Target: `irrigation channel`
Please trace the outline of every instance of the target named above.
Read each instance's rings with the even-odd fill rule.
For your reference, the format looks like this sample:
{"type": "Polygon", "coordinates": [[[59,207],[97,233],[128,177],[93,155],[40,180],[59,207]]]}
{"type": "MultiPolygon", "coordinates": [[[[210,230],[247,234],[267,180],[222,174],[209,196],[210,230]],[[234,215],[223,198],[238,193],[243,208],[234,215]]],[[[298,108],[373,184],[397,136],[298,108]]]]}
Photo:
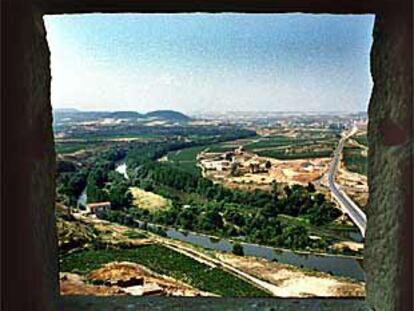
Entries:
{"type": "MultiPolygon", "coordinates": [[[[271,247],[249,243],[241,243],[243,247],[244,255],[248,256],[252,256],[269,260],[274,260],[278,262],[292,265],[303,268],[325,272],[336,276],[347,277],[361,281],[365,281],[365,274],[362,265],[362,259],[348,256],[299,252],[283,249],[279,249],[271,247]]],[[[154,224],[145,224],[148,226],[161,228],[165,231],[168,238],[174,239],[190,243],[208,249],[226,252],[232,252],[234,242],[229,239],[214,237],[194,232],[185,232],[172,228],[167,228],[154,224]]],[[[115,170],[128,178],[127,171],[127,167],[125,162],[121,161],[116,166],[115,170]]],[[[78,203],[86,204],[87,201],[86,188],[79,198],[78,203]]],[[[352,233],[353,240],[360,240],[358,234],[352,233]]],[[[143,222],[136,220],[139,225],[143,225],[143,222]]]]}

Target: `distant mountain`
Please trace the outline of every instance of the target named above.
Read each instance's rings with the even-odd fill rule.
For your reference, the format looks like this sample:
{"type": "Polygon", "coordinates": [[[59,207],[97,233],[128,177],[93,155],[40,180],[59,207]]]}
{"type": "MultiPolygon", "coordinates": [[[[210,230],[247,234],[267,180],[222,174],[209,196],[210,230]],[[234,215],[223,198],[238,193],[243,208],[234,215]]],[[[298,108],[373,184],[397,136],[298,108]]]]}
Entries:
{"type": "Polygon", "coordinates": [[[96,111],[82,111],[74,109],[56,109],[54,110],[53,111],[53,118],[55,123],[65,122],[66,121],[81,122],[97,120],[97,119],[104,118],[108,115],[108,112],[96,111]]]}
{"type": "Polygon", "coordinates": [[[191,120],[191,118],[184,114],[176,111],[170,110],[158,110],[150,112],[146,114],[142,114],[135,111],[115,111],[111,112],[105,111],[82,111],[74,109],[53,109],[54,122],[55,124],[59,123],[72,122],[80,122],[95,121],[101,119],[109,118],[114,119],[123,119],[134,120],[139,119],[154,118],[166,120],[172,122],[186,122],[191,120]]]}
{"type": "Polygon", "coordinates": [[[132,119],[143,118],[143,115],[137,112],[133,111],[117,111],[109,113],[108,113],[107,117],[109,118],[124,119],[132,119]]]}
{"type": "Polygon", "coordinates": [[[170,121],[181,122],[186,122],[191,120],[191,118],[184,114],[183,113],[171,110],[156,110],[145,114],[145,117],[150,117],[168,120],[170,121]]]}
{"type": "Polygon", "coordinates": [[[74,108],[57,108],[52,110],[56,113],[74,113],[79,112],[79,110],[74,108]]]}

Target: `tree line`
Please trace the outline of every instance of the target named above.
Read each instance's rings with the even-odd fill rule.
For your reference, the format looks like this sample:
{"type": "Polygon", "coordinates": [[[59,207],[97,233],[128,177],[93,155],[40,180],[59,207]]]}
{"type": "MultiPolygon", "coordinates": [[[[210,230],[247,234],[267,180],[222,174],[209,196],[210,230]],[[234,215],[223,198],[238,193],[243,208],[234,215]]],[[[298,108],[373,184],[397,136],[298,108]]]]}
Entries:
{"type": "Polygon", "coordinates": [[[320,226],[331,222],[341,215],[340,211],[310,184],[306,187],[297,185],[281,187],[275,182],[270,192],[259,190],[251,192],[229,189],[200,176],[186,172],[168,163],[155,161],[168,152],[192,146],[196,143],[181,141],[174,141],[163,143],[137,143],[125,149],[112,149],[96,157],[91,166],[71,173],[61,173],[59,192],[68,198],[73,206],[83,189],[87,189],[88,202],[111,201],[112,210],[100,216],[104,218],[128,224],[134,224],[134,219],[149,223],[153,223],[225,237],[240,238],[249,242],[293,249],[327,249],[329,242],[323,239],[315,240],[309,239],[309,231],[305,225],[280,221],[279,215],[299,216],[311,225],[320,226]],[[147,210],[132,206],[132,196],[129,190],[130,186],[136,186],[159,194],[172,200],[171,208],[151,213],[147,210]],[[127,161],[129,180],[124,179],[122,175],[114,171],[115,163],[125,157],[127,161]]]}
{"type": "Polygon", "coordinates": [[[305,187],[299,185],[285,186],[282,191],[278,191],[279,186],[275,183],[271,192],[257,190],[250,192],[228,189],[205,178],[181,170],[168,163],[154,161],[164,154],[168,148],[160,146],[147,146],[143,148],[138,148],[129,151],[127,156],[129,169],[130,184],[159,194],[172,200],[172,208],[152,213],[147,210],[135,207],[122,209],[129,222],[133,219],[194,231],[226,237],[241,237],[250,242],[294,249],[305,249],[310,248],[327,249],[328,243],[324,239],[316,240],[309,239],[309,230],[304,225],[281,222],[277,215],[282,214],[302,218],[312,225],[320,226],[331,222],[341,215],[340,211],[320,193],[316,192],[315,187],[311,184],[305,187]]]}

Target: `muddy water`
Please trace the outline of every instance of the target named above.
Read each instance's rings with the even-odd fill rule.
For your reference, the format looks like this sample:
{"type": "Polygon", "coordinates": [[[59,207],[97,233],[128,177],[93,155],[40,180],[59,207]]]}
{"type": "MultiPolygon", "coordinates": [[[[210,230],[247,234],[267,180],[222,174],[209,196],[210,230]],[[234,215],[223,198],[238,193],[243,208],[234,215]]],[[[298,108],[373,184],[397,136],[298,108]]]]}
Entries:
{"type": "MultiPolygon", "coordinates": [[[[333,275],[346,277],[362,281],[364,281],[365,277],[362,265],[362,260],[350,257],[330,255],[324,255],[299,253],[288,250],[283,250],[261,245],[246,243],[242,243],[245,256],[252,256],[269,260],[274,260],[283,263],[333,274],[333,275]]],[[[231,252],[233,247],[233,241],[226,239],[218,239],[194,232],[185,233],[169,227],[165,232],[169,238],[175,239],[195,244],[204,248],[209,249],[227,252],[231,252]]],[[[125,162],[119,162],[116,166],[115,171],[121,173],[124,177],[128,179],[127,170],[127,166],[125,162]]],[[[86,203],[87,198],[85,189],[79,199],[86,203]]],[[[360,237],[356,234],[353,238],[358,240],[360,237]]],[[[157,226],[148,224],[151,226],[157,226]]]]}
{"type": "MultiPolygon", "coordinates": [[[[129,179],[128,175],[127,174],[127,167],[126,163],[121,161],[122,162],[118,162],[115,167],[115,171],[116,171],[121,174],[127,179],[129,179]]],[[[77,201],[77,204],[78,206],[83,205],[81,206],[86,206],[87,202],[87,198],[86,187],[85,187],[82,192],[77,201]]]]}
{"type": "MultiPolygon", "coordinates": [[[[365,278],[361,260],[356,258],[340,256],[299,253],[287,250],[281,250],[266,246],[247,243],[242,243],[245,256],[252,256],[262,258],[269,260],[277,260],[278,262],[329,273],[336,276],[341,276],[363,281],[365,278]]],[[[231,252],[232,248],[233,242],[227,239],[214,239],[208,236],[196,233],[184,233],[174,229],[168,229],[166,232],[168,237],[197,245],[204,248],[227,252],[231,252]]]]}

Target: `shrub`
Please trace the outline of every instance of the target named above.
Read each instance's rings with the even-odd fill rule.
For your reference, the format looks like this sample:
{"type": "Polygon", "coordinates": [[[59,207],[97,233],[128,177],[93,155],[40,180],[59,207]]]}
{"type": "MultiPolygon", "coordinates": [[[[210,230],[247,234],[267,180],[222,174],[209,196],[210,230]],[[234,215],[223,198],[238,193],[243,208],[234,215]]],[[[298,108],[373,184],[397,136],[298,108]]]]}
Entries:
{"type": "Polygon", "coordinates": [[[238,256],[244,256],[243,246],[239,243],[235,243],[233,246],[232,253],[238,256]]]}

